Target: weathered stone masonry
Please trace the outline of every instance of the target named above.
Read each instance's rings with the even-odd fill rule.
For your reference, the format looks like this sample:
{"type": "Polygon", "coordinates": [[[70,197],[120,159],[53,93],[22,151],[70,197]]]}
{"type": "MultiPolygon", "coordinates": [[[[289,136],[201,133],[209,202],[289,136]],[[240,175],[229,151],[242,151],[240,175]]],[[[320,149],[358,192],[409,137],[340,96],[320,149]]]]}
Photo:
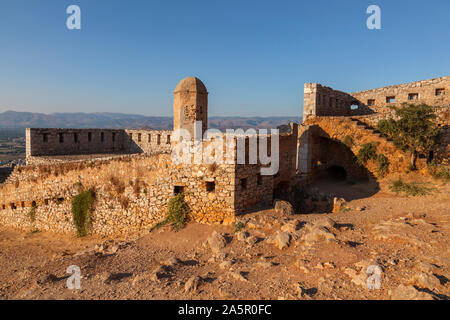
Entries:
{"type": "MultiPolygon", "coordinates": [[[[172,140],[173,131],[92,129],[26,129],[27,166],[15,168],[4,183],[0,184],[0,224],[26,229],[33,228],[65,233],[74,233],[70,201],[81,191],[92,188],[95,192],[91,233],[105,235],[126,233],[151,227],[164,218],[169,199],[182,191],[191,210],[191,218],[202,223],[232,223],[236,216],[260,206],[269,206],[277,198],[288,199],[294,186],[302,188],[336,168],[343,168],[348,179],[377,178],[377,165],[371,160],[363,167],[356,166],[354,156],[363,144],[369,142],[376,143],[378,153],[388,155],[391,172],[403,172],[408,164],[408,156],[370,128],[380,120],[392,115],[392,110],[386,107],[394,103],[389,100],[395,95],[395,105],[402,102],[427,103],[435,106],[445,136],[439,153],[440,159],[448,159],[449,77],[423,81],[349,94],[317,84],[305,84],[304,124],[290,124],[290,132],[279,136],[279,171],[275,175],[261,176],[262,165],[259,157],[254,165],[249,163],[249,136],[244,137],[246,160],[244,164],[237,164],[236,137],[234,141],[232,161],[215,164],[175,164],[170,153],[179,142],[172,140]]],[[[195,121],[203,121],[202,134],[207,128],[208,91],[199,79],[192,77],[182,80],[174,92],[174,128],[187,129],[193,137],[195,121]]],[[[212,141],[202,140],[202,148],[208,147],[212,141]]],[[[272,141],[271,135],[267,135],[269,151],[272,141]]]]}
{"type": "MultiPolygon", "coordinates": [[[[391,86],[359,92],[347,93],[329,88],[316,83],[305,83],[304,110],[303,116],[305,125],[316,126],[320,127],[321,134],[305,133],[303,139],[309,139],[309,144],[301,144],[300,153],[303,158],[303,167],[309,170],[320,167],[322,171],[339,162],[339,154],[347,154],[344,152],[330,153],[325,146],[331,146],[330,140],[342,145],[344,137],[352,137],[356,144],[351,147],[353,153],[357,153],[362,141],[381,143],[381,146],[390,145],[388,149],[380,146],[379,151],[389,157],[394,170],[406,169],[408,156],[395,149],[392,144],[381,137],[374,129],[380,120],[395,117],[395,111],[388,106],[400,106],[404,103],[413,104],[419,104],[423,103],[433,106],[437,115],[442,137],[441,142],[433,158],[446,165],[450,156],[450,134],[449,125],[450,95],[449,91],[450,85],[450,76],[438,78],[391,86]]],[[[346,169],[354,172],[348,160],[340,159],[342,163],[348,164],[346,169]]],[[[376,176],[373,166],[368,170],[376,176]]],[[[423,161],[419,161],[419,166],[424,166],[423,161]]],[[[336,151],[338,146],[334,145],[332,150],[336,151]]]]}

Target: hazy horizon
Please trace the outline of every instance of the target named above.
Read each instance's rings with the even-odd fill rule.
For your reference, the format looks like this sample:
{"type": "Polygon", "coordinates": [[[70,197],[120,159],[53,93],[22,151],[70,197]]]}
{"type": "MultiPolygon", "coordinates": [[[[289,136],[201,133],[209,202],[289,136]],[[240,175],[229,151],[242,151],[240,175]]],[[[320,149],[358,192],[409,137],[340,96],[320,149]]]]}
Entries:
{"type": "Polygon", "coordinates": [[[58,112],[118,112],[151,116],[172,116],[173,89],[185,77],[196,76],[204,82],[209,92],[209,114],[213,116],[251,116],[302,115],[303,85],[308,82],[317,82],[341,91],[352,92],[438,77],[450,74],[448,30],[448,17],[450,2],[439,0],[431,4],[420,1],[395,1],[379,0],[376,4],[381,8],[381,30],[369,30],[366,25],[368,1],[350,0],[343,2],[331,1],[236,1],[221,2],[200,0],[195,2],[171,1],[163,2],[136,0],[131,3],[107,0],[79,1],[42,0],[38,1],[16,0],[2,0],[0,6],[0,37],[2,41],[0,58],[0,113],[9,109],[25,112],[53,113],[58,112]],[[66,25],[68,5],[77,4],[81,10],[81,30],[69,30],[66,25]]]}

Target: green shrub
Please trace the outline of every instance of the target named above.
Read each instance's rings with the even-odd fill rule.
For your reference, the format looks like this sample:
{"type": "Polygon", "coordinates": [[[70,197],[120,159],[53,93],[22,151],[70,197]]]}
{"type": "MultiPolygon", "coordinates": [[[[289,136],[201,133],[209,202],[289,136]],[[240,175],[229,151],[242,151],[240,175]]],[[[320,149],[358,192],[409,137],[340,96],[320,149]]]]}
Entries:
{"type": "Polygon", "coordinates": [[[392,139],[396,147],[411,153],[410,166],[413,171],[416,167],[416,160],[420,152],[425,154],[435,149],[438,144],[440,137],[439,133],[440,129],[436,122],[435,108],[424,104],[418,105],[409,105],[403,104],[401,108],[393,107],[398,120],[391,119],[378,121],[377,129],[392,139]]]}
{"type": "Polygon", "coordinates": [[[376,148],[375,144],[371,143],[367,143],[362,146],[358,152],[357,156],[357,160],[358,164],[362,165],[366,163],[369,159],[376,159],[377,154],[376,153],[376,148]]]}
{"type": "Polygon", "coordinates": [[[431,189],[423,186],[421,186],[417,183],[408,183],[404,182],[400,179],[395,181],[394,181],[392,185],[390,187],[391,191],[392,191],[398,194],[398,193],[402,192],[407,196],[422,196],[426,195],[430,193],[431,189]]]}
{"type": "Polygon", "coordinates": [[[184,227],[189,213],[189,207],[184,198],[184,194],[180,193],[169,200],[166,220],[161,223],[161,225],[165,224],[169,224],[173,226],[174,231],[178,231],[184,227]]]}
{"type": "Polygon", "coordinates": [[[234,233],[238,233],[239,232],[243,229],[245,228],[245,224],[243,222],[239,221],[238,223],[233,223],[234,231],[234,233]]]}
{"type": "Polygon", "coordinates": [[[94,193],[92,190],[88,190],[82,192],[73,198],[72,203],[72,210],[73,220],[77,231],[77,235],[80,237],[87,235],[90,226],[91,220],[91,211],[94,199],[94,193]]]}
{"type": "Polygon", "coordinates": [[[377,167],[378,174],[382,177],[384,177],[388,172],[389,162],[388,158],[384,155],[381,154],[377,156],[376,160],[378,168],[377,167]]]}
{"type": "Polygon", "coordinates": [[[28,215],[29,219],[31,223],[31,224],[35,224],[34,223],[36,219],[36,205],[33,205],[31,209],[29,210],[28,215]]]}
{"type": "Polygon", "coordinates": [[[450,179],[450,170],[444,166],[437,163],[435,162],[437,161],[431,161],[433,162],[429,163],[427,168],[428,172],[433,178],[442,180],[447,183],[450,179]]]}

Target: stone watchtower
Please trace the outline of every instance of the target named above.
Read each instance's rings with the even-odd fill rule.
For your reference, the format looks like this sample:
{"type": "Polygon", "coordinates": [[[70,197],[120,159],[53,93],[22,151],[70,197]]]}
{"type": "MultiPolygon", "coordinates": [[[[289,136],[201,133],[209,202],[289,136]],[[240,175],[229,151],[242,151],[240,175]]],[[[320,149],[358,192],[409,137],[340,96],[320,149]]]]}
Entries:
{"type": "Polygon", "coordinates": [[[202,121],[202,137],[207,128],[208,91],[201,80],[195,77],[189,77],[182,80],[177,86],[174,92],[174,130],[182,128],[188,130],[190,133],[192,138],[194,138],[194,125],[196,121],[202,121]]]}

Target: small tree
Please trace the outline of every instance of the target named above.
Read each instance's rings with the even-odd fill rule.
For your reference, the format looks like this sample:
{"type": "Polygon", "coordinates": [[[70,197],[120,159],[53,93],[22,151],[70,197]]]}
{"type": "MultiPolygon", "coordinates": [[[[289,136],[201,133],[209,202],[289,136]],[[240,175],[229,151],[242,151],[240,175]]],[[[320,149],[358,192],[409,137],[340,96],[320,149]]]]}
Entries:
{"type": "Polygon", "coordinates": [[[424,104],[419,105],[405,105],[400,108],[392,107],[395,111],[398,120],[391,119],[385,120],[381,120],[376,127],[379,131],[389,136],[393,141],[396,147],[411,153],[411,160],[410,164],[411,168],[416,168],[416,162],[419,152],[428,153],[432,151],[436,147],[438,140],[439,129],[435,122],[436,116],[432,107],[424,104]]]}

